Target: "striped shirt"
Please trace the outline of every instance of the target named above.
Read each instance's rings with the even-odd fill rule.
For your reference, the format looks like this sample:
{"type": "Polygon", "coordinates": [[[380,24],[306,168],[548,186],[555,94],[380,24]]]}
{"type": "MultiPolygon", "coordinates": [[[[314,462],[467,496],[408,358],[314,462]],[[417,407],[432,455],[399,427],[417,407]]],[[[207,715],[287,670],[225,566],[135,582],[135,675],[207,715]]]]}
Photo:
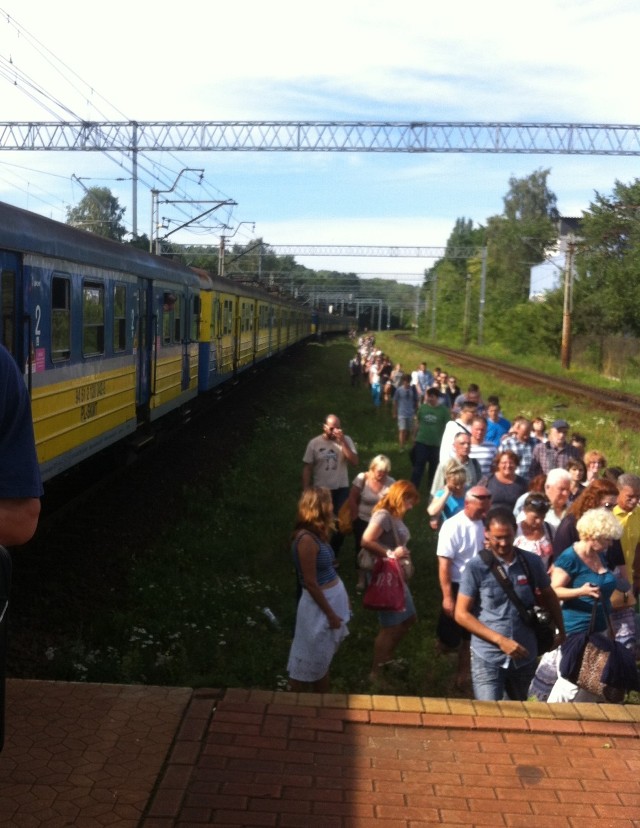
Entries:
{"type": "Polygon", "coordinates": [[[477,444],[471,443],[469,456],[477,460],[481,469],[483,477],[490,474],[493,461],[498,450],[496,446],[491,443],[485,441],[483,444],[477,444]]]}

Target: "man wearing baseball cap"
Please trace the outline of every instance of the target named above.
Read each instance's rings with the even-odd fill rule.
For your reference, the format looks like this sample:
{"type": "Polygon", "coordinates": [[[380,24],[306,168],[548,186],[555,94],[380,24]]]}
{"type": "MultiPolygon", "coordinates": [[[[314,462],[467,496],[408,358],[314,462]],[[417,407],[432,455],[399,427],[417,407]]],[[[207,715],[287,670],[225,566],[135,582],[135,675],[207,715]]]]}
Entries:
{"type": "Polygon", "coordinates": [[[529,473],[531,479],[537,475],[544,474],[555,468],[566,468],[569,460],[579,458],[579,450],[567,442],[567,435],[569,428],[569,423],[563,419],[556,419],[552,424],[549,430],[547,443],[539,443],[534,449],[529,473]]]}

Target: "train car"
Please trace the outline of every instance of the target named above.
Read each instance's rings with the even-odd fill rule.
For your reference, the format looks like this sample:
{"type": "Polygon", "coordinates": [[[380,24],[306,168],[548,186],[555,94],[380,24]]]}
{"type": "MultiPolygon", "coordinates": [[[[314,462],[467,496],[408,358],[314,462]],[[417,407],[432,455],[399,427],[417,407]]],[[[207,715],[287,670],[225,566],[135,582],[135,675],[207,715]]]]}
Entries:
{"type": "Polygon", "coordinates": [[[197,394],[197,344],[190,336],[198,323],[200,286],[197,275],[182,266],[19,209],[0,203],[0,294],[2,298],[1,337],[23,371],[30,391],[38,455],[45,481],[113,443],[135,433],[141,423],[151,421],[188,402],[197,394]]]}
{"type": "MultiPolygon", "coordinates": [[[[0,202],[0,341],[8,348],[23,372],[30,391],[38,456],[45,481],[122,439],[137,439],[143,429],[173,411],[187,409],[196,397],[312,334],[311,311],[253,286],[247,286],[90,234],[0,202]]],[[[345,319],[326,314],[317,316],[316,330],[326,332],[345,330],[345,319]]]]}

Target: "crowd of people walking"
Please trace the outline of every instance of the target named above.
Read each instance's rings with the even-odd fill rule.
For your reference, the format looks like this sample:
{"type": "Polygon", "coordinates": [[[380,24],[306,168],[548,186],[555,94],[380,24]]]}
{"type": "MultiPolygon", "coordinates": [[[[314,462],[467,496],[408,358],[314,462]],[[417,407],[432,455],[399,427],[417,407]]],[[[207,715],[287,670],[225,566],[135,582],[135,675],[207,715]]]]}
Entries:
{"type": "Polygon", "coordinates": [[[611,676],[627,690],[640,688],[635,661],[640,654],[639,618],[636,611],[640,582],[640,476],[609,467],[602,451],[586,450],[586,440],[559,417],[547,425],[541,418],[522,415],[507,420],[496,395],[484,398],[477,383],[469,383],[462,392],[455,375],[423,363],[408,372],[376,348],[374,336],[362,336],[349,366],[350,383],[368,388],[374,408],[388,405],[397,426],[399,452],[408,452],[412,470],[407,480],[393,480],[390,459],[381,453],[368,460],[359,457],[354,439],[343,433],[338,415],[328,414],[321,434],[310,439],[303,454],[302,488],[293,541],[299,600],[288,668],[292,690],[327,690],[331,660],[348,631],[351,612],[339,571],[346,530],[353,534],[356,558],[356,596],[378,593],[384,578],[398,590],[397,604],[380,606],[370,674],[372,689],[385,689],[385,676],[404,667],[395,651],[418,619],[409,580],[413,569],[405,514],[421,501],[420,488],[425,492],[427,522],[435,535],[441,610],[436,631],[436,652],[456,655],[456,691],[484,700],[598,701],[604,696],[583,689],[576,665],[590,635],[609,630],[611,676]],[[548,646],[542,646],[541,617],[551,631],[548,646]],[[348,480],[364,459],[368,468],[348,480]]]}

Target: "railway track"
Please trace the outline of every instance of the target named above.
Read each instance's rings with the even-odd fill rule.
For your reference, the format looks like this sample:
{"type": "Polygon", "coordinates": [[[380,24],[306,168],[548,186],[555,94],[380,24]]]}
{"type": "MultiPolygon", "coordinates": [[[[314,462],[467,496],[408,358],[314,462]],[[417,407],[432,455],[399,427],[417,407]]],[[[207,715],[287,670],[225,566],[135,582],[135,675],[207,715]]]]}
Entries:
{"type": "Polygon", "coordinates": [[[427,349],[435,354],[440,354],[453,364],[475,367],[483,371],[490,371],[514,384],[544,388],[546,392],[555,392],[572,400],[588,401],[593,408],[601,409],[609,415],[616,414],[623,426],[636,430],[640,429],[640,397],[613,389],[593,388],[577,382],[567,377],[554,377],[523,367],[510,365],[496,360],[459,351],[442,346],[437,346],[408,335],[400,334],[397,338],[405,342],[415,344],[427,349]]]}

